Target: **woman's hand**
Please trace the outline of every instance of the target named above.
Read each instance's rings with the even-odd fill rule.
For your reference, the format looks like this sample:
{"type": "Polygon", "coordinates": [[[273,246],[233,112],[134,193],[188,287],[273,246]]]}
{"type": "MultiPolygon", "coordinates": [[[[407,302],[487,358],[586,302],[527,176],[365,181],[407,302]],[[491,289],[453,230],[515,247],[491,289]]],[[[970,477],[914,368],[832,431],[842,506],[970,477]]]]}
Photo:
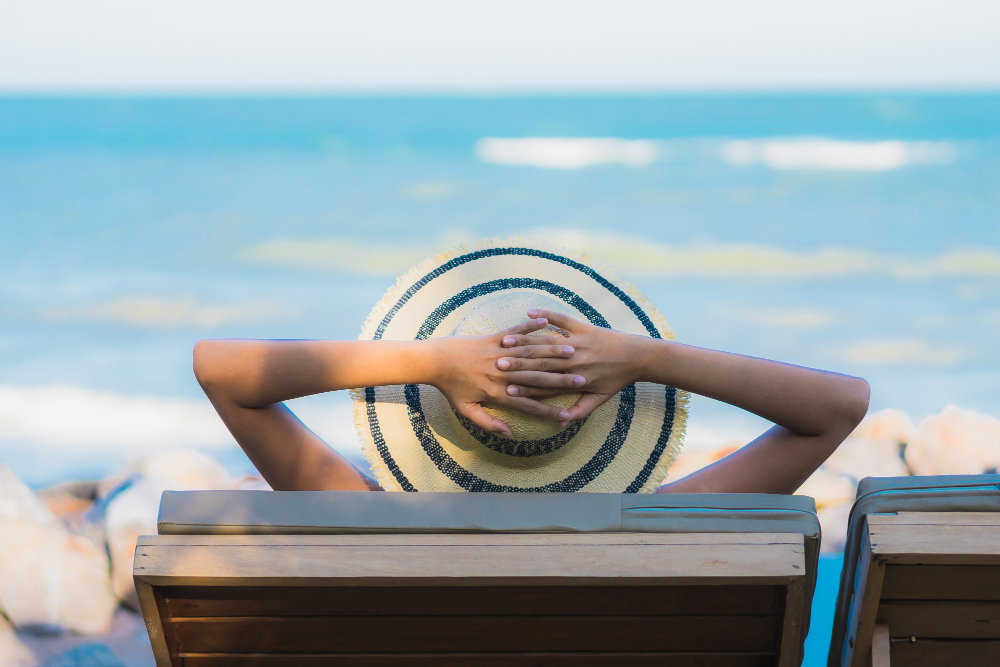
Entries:
{"type": "Polygon", "coordinates": [[[577,391],[584,392],[577,403],[559,416],[560,426],[564,427],[571,422],[585,418],[622,389],[638,379],[637,369],[641,366],[641,350],[638,337],[585,323],[562,314],[544,310],[528,310],[528,317],[544,319],[568,333],[570,337],[557,339],[575,350],[573,354],[562,358],[543,353],[544,345],[536,344],[542,336],[529,336],[511,331],[503,335],[503,345],[507,348],[506,352],[497,362],[497,367],[506,371],[507,394],[512,397],[537,399],[577,391]]]}
{"type": "MultiPolygon", "coordinates": [[[[507,406],[525,413],[555,420],[564,424],[572,420],[572,413],[536,400],[525,393],[520,394],[507,390],[511,379],[500,362],[502,357],[516,363],[522,360],[538,364],[565,362],[575,355],[575,350],[565,339],[539,335],[527,335],[548,326],[548,322],[543,316],[533,317],[531,321],[489,336],[435,338],[425,342],[431,348],[431,364],[434,369],[429,383],[441,391],[457,412],[485,430],[509,436],[512,432],[506,423],[492,416],[483,409],[483,403],[507,406]],[[528,342],[509,350],[503,344],[508,338],[528,342]]],[[[539,372],[534,374],[536,381],[543,382],[545,387],[563,388],[562,393],[578,390],[573,376],[555,372],[539,372]]]]}

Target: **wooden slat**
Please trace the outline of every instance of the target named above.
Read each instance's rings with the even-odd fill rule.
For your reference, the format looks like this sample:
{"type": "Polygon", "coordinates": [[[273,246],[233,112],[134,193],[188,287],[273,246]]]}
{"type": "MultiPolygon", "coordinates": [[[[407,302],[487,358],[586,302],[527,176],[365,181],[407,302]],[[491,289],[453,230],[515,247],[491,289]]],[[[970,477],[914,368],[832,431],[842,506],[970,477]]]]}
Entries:
{"type": "Polygon", "coordinates": [[[299,655],[185,654],[184,667],[470,667],[523,667],[527,666],[562,667],[661,667],[665,665],[672,667],[774,667],[774,655],[766,652],[744,653],[661,652],[595,653],[574,652],[570,653],[492,653],[446,653],[359,655],[299,655]]]}
{"type": "Polygon", "coordinates": [[[447,651],[466,652],[593,651],[690,651],[710,649],[714,651],[774,651],[779,619],[767,616],[593,617],[499,617],[464,617],[214,618],[178,620],[175,625],[180,651],[186,653],[244,652],[249,653],[338,653],[447,651]]]}
{"type": "Polygon", "coordinates": [[[781,626],[779,660],[778,667],[798,667],[800,662],[799,658],[802,642],[801,636],[805,594],[805,580],[801,579],[787,586],[785,593],[785,601],[781,626]]]}
{"type": "Polygon", "coordinates": [[[136,579],[135,586],[140,607],[143,616],[153,655],[157,667],[180,667],[180,661],[175,652],[176,647],[172,641],[172,625],[169,621],[170,614],[163,596],[155,589],[145,582],[136,579]]]}
{"type": "Polygon", "coordinates": [[[1000,661],[1000,641],[937,641],[929,640],[912,643],[896,643],[892,645],[891,653],[892,667],[995,667],[1000,661]]]}
{"type": "Polygon", "coordinates": [[[890,565],[886,567],[882,591],[883,600],[993,600],[1000,601],[1000,568],[988,566],[962,565],[890,565]]]}
{"type": "Polygon", "coordinates": [[[883,564],[873,559],[872,546],[870,539],[870,527],[866,524],[853,598],[847,629],[842,664],[852,667],[866,667],[870,659],[871,642],[881,593],[881,586],[885,568],[883,564]]]}
{"type": "Polygon", "coordinates": [[[946,523],[939,517],[921,517],[919,513],[912,513],[904,518],[909,523],[901,523],[898,517],[890,515],[868,515],[868,524],[873,554],[886,564],[937,564],[1000,565],[1000,532],[996,525],[957,525],[946,523]]]}
{"type": "Polygon", "coordinates": [[[801,534],[779,543],[736,544],[627,544],[449,545],[349,546],[339,545],[289,546],[167,546],[147,539],[136,548],[134,575],[153,585],[228,585],[250,583],[261,585],[408,585],[547,584],[552,583],[629,584],[766,583],[786,585],[805,575],[804,549],[801,534]]]}
{"type": "Polygon", "coordinates": [[[883,624],[876,624],[874,628],[871,649],[871,667],[890,667],[890,636],[888,627],[883,624]]]}
{"type": "MultiPolygon", "coordinates": [[[[887,625],[892,636],[931,638],[1000,639],[1000,602],[936,601],[932,602],[910,601],[881,602],[878,613],[878,621],[887,625]]],[[[997,658],[1000,665],[1000,653],[997,658]]]]}
{"type": "MultiPolygon", "coordinates": [[[[172,617],[209,616],[354,616],[377,615],[507,615],[526,614],[549,615],[679,615],[683,614],[776,615],[782,610],[782,589],[777,586],[655,586],[651,587],[607,586],[569,587],[565,586],[531,587],[397,587],[391,593],[391,604],[387,603],[385,587],[165,587],[161,589],[172,617]]],[[[798,613],[801,621],[801,604],[798,613]]]]}
{"type": "Polygon", "coordinates": [[[868,517],[877,517],[875,523],[879,525],[948,525],[989,526],[1000,527],[1000,512],[900,512],[893,514],[869,514],[868,517]]]}
{"type": "Polygon", "coordinates": [[[595,545],[646,545],[691,544],[695,545],[738,544],[754,545],[771,544],[802,544],[802,535],[794,533],[578,533],[522,534],[518,533],[446,534],[432,534],[292,535],[155,535],[138,537],[138,546],[367,546],[375,547],[396,546],[554,546],[595,545]]]}

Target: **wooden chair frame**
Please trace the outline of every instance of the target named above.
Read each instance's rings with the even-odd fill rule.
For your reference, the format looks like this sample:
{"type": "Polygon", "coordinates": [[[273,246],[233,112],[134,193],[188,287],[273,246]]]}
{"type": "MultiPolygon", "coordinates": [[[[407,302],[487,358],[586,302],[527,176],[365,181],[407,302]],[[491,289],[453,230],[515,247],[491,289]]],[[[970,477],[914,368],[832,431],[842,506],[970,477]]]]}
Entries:
{"type": "Polygon", "coordinates": [[[780,533],[583,533],[575,534],[227,535],[164,535],[139,537],[133,576],[158,667],[207,667],[233,664],[356,665],[565,665],[662,664],[666,658],[673,665],[799,665],[806,576],[803,535],[780,533]],[[271,628],[297,624],[309,625],[290,652],[280,645],[265,646],[271,628]],[[448,622],[434,621],[435,604],[447,608],[448,622]],[[763,612],[754,601],[768,591],[775,591],[763,612]],[[387,634],[382,617],[404,614],[387,634]],[[379,642],[363,639],[381,627],[379,642]],[[334,598],[346,608],[332,608],[334,598]]]}
{"type": "Polygon", "coordinates": [[[855,667],[909,667],[943,664],[968,665],[1000,665],[1000,566],[1000,512],[901,512],[892,514],[868,514],[848,626],[842,665],[855,667]]]}

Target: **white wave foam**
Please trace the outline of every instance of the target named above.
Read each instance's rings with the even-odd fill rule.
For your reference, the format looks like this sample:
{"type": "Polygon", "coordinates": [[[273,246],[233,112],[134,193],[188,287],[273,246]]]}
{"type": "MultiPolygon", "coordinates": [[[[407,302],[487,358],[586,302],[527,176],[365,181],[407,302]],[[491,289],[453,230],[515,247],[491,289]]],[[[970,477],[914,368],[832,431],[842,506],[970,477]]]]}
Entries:
{"type": "Polygon", "coordinates": [[[86,447],[100,450],[131,451],[183,446],[206,447],[224,447],[234,445],[232,438],[207,400],[199,401],[148,396],[126,396],[110,392],[90,390],[64,385],[37,387],[0,386],[0,441],[29,442],[48,450],[86,447]]]}
{"type": "Polygon", "coordinates": [[[953,146],[945,142],[916,142],[886,141],[872,142],[840,141],[818,138],[797,139],[735,140],[722,143],[721,154],[724,161],[735,166],[746,166],[761,164],[776,169],[810,169],[856,171],[885,171],[915,164],[946,164],[953,161],[955,153],[953,146]]]}
{"type": "Polygon", "coordinates": [[[658,153],[656,143],[648,140],[626,140],[614,138],[583,138],[527,137],[523,138],[485,138],[476,143],[475,152],[479,159],[488,163],[504,165],[529,166],[552,169],[576,169],[605,164],[620,164],[634,167],[647,165],[656,160],[658,153]]]}
{"type": "MultiPolygon", "coordinates": [[[[10,453],[10,448],[28,445],[36,452],[140,454],[165,448],[190,447],[205,449],[223,449],[237,446],[232,437],[207,399],[196,400],[151,396],[132,396],[65,385],[50,385],[37,387],[0,386],[0,458],[10,453]]],[[[317,435],[343,454],[357,458],[361,457],[360,447],[353,423],[351,403],[345,392],[339,392],[334,402],[313,397],[290,402],[290,406],[317,435]]]]}

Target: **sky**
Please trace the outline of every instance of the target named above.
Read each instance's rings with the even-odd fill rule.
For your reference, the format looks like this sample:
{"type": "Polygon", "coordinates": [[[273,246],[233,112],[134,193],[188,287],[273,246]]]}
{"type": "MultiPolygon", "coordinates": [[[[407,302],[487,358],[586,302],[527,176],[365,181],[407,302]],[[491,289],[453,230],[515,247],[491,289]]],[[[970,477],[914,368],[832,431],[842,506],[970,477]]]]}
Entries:
{"type": "Polygon", "coordinates": [[[552,91],[693,90],[994,89],[1000,86],[1000,3],[995,0],[844,0],[837,2],[786,0],[673,2],[638,0],[507,0],[501,3],[454,0],[336,2],[328,0],[175,0],[155,3],[147,0],[4,0],[0,13],[0,92],[137,92],[552,91]]]}

